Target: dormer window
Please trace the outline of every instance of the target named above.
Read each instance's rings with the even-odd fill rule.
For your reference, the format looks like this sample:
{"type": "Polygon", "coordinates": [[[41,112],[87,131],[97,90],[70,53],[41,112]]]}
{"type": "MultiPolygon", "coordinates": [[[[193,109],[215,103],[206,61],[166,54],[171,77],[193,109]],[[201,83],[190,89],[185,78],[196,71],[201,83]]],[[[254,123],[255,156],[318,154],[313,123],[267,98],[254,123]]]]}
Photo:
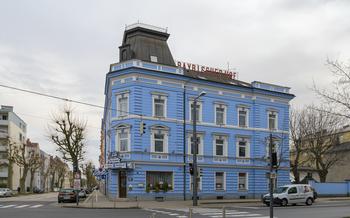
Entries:
{"type": "Polygon", "coordinates": [[[157,56],[150,56],[151,63],[152,62],[153,62],[157,63],[158,61],[158,60],[157,56]]]}

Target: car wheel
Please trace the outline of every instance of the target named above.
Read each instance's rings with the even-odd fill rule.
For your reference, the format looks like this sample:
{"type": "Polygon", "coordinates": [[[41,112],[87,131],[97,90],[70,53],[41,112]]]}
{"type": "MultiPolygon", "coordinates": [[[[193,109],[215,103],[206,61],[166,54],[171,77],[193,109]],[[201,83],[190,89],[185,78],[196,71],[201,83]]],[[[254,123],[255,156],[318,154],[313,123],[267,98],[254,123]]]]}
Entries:
{"type": "Polygon", "coordinates": [[[285,199],[282,199],[280,205],[281,203],[281,206],[285,207],[286,205],[287,207],[288,203],[287,199],[283,198],[285,199]]]}
{"type": "Polygon", "coordinates": [[[312,198],[308,198],[306,201],[306,205],[312,205],[313,201],[313,199],[312,198]]]}

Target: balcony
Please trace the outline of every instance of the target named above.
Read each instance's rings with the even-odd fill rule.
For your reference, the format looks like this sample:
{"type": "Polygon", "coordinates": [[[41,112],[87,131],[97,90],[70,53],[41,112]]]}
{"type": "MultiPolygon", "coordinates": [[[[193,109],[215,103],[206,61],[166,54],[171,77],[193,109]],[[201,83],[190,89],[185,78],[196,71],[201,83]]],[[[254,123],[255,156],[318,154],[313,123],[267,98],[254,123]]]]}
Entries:
{"type": "Polygon", "coordinates": [[[6,132],[2,132],[0,129],[0,139],[6,139],[8,137],[8,133],[6,132]]]}
{"type": "Polygon", "coordinates": [[[7,120],[0,120],[0,125],[3,125],[8,126],[9,121],[7,120]]]}

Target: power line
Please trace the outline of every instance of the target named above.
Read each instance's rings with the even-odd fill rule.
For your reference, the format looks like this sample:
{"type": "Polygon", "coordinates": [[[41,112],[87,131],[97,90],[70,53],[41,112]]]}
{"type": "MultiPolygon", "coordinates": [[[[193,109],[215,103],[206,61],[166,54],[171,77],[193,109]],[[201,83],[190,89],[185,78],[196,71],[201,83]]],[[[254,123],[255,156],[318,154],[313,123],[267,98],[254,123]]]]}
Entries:
{"type": "Polygon", "coordinates": [[[136,114],[126,111],[109,108],[103,106],[85,102],[75,100],[67,98],[65,98],[53,95],[43,93],[35,91],[19,88],[7,85],[0,84],[0,87],[6,88],[19,91],[37,95],[50,98],[61,100],[68,102],[84,105],[97,108],[109,110],[116,111],[120,113],[125,113],[131,115],[143,116],[140,114],[136,114]]]}

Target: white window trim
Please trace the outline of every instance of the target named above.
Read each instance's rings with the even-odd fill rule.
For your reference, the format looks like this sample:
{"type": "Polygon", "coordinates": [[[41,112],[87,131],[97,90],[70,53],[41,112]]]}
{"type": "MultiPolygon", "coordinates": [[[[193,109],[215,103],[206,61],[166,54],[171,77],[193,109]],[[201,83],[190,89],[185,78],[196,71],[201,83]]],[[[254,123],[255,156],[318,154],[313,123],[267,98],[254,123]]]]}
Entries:
{"type": "Polygon", "coordinates": [[[248,191],[249,189],[249,176],[248,172],[238,172],[237,175],[237,181],[238,179],[237,184],[238,187],[237,188],[238,191],[248,191]],[[246,182],[245,180],[246,184],[246,189],[240,189],[239,186],[239,174],[241,173],[245,173],[246,175],[246,182]]]}
{"type": "Polygon", "coordinates": [[[116,110],[117,117],[123,117],[128,116],[129,110],[129,101],[130,101],[129,97],[129,93],[125,92],[126,93],[120,93],[116,94],[116,104],[117,112],[116,110]],[[123,97],[126,97],[127,99],[127,110],[124,112],[122,113],[126,113],[125,115],[121,115],[121,112],[119,103],[119,99],[123,97]]]}
{"type": "Polygon", "coordinates": [[[151,152],[154,153],[167,154],[168,152],[168,136],[169,132],[167,130],[153,129],[151,131],[151,152]],[[154,134],[159,131],[162,131],[160,132],[164,134],[164,147],[163,152],[157,152],[155,151],[155,147],[154,134]]]}
{"type": "MultiPolygon", "coordinates": [[[[203,142],[204,138],[203,134],[198,134],[197,132],[197,137],[200,138],[200,143],[198,144],[199,148],[198,151],[198,155],[203,155],[204,153],[204,146],[203,142]]],[[[192,134],[188,134],[187,143],[188,147],[187,152],[188,155],[194,155],[192,154],[191,153],[191,137],[194,135],[192,134]]]]}
{"type": "Polygon", "coordinates": [[[250,158],[250,139],[247,137],[237,137],[236,140],[236,157],[239,158],[250,158]],[[246,156],[244,157],[240,157],[239,154],[239,143],[241,139],[245,140],[247,142],[246,147],[246,156]]]}
{"type": "Polygon", "coordinates": [[[219,135],[214,135],[213,140],[213,144],[212,142],[213,148],[213,155],[217,157],[227,157],[228,151],[228,138],[227,136],[219,135]],[[217,155],[216,152],[216,139],[220,137],[223,137],[224,141],[223,155],[217,155]]]}
{"type": "Polygon", "coordinates": [[[121,128],[116,130],[115,139],[115,151],[122,152],[130,152],[131,150],[131,145],[130,141],[131,143],[130,137],[131,139],[130,134],[130,128],[121,128]],[[120,134],[122,130],[127,131],[128,139],[128,147],[127,151],[121,151],[120,149],[120,145],[119,134],[120,134]]]}
{"type": "Polygon", "coordinates": [[[163,95],[152,94],[152,115],[153,117],[162,118],[166,118],[167,116],[167,96],[163,95]],[[164,100],[164,115],[163,117],[157,116],[155,114],[155,99],[159,99],[159,98],[164,100]]]}
{"type": "MultiPolygon", "coordinates": [[[[197,101],[197,105],[199,105],[199,113],[198,113],[199,115],[197,123],[198,122],[202,122],[202,111],[203,105],[201,101],[197,101]]],[[[195,102],[192,100],[190,101],[189,102],[189,121],[193,122],[192,121],[192,112],[191,107],[192,109],[191,105],[195,102]]]]}
{"type": "Polygon", "coordinates": [[[278,113],[277,111],[273,111],[269,110],[267,113],[267,129],[272,130],[278,130],[278,113]],[[276,114],[275,123],[275,128],[271,129],[269,125],[269,117],[270,113],[274,113],[276,114]]]}
{"type": "Polygon", "coordinates": [[[240,106],[240,107],[237,108],[237,125],[238,127],[247,128],[249,127],[249,108],[240,106]],[[246,126],[240,126],[239,121],[240,117],[239,119],[239,113],[240,111],[244,111],[248,112],[246,114],[246,118],[245,120],[246,126]]]}
{"type": "Polygon", "coordinates": [[[218,171],[214,172],[214,190],[217,192],[222,192],[226,191],[226,172],[221,171],[218,171]],[[216,175],[216,173],[223,173],[223,190],[218,190],[216,187],[216,178],[217,180],[216,175]]]}
{"type": "Polygon", "coordinates": [[[214,107],[214,119],[215,125],[226,125],[227,123],[227,106],[222,104],[215,104],[214,107]],[[223,123],[221,124],[217,124],[217,117],[216,108],[224,108],[223,121],[223,123]]]}

